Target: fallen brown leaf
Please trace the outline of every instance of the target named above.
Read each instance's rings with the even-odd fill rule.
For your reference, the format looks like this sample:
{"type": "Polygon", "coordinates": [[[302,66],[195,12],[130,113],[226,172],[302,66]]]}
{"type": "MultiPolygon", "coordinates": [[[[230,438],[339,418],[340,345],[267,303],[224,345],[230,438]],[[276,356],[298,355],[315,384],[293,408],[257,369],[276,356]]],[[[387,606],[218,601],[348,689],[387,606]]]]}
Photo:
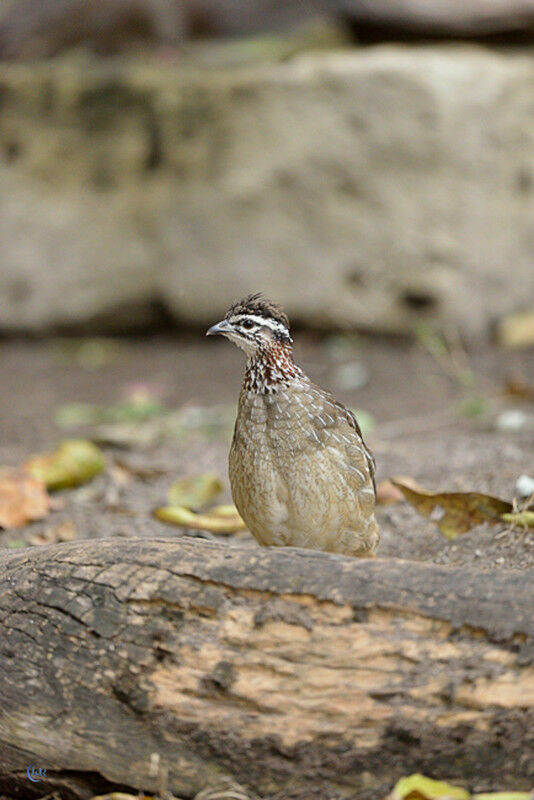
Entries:
{"type": "Polygon", "coordinates": [[[47,527],[43,533],[35,534],[29,537],[30,544],[40,546],[38,545],[53,544],[59,542],[64,542],[71,541],[76,538],[76,530],[74,524],[71,520],[66,520],[58,525],[47,527]]]}
{"type": "Polygon", "coordinates": [[[419,513],[435,522],[442,533],[450,540],[478,525],[485,522],[493,524],[504,521],[502,515],[514,511],[511,503],[489,495],[475,492],[432,492],[425,489],[411,479],[403,478],[392,479],[393,484],[398,487],[408,502],[415,507],[419,513]]]}
{"type": "Polygon", "coordinates": [[[504,395],[522,400],[529,401],[534,400],[534,385],[530,384],[525,377],[525,376],[517,372],[515,372],[507,376],[503,390],[504,395]]]}
{"type": "Polygon", "coordinates": [[[403,499],[403,495],[399,488],[393,485],[392,480],[387,479],[378,483],[376,489],[376,502],[381,505],[388,505],[398,503],[403,499]]]}
{"type": "Polygon", "coordinates": [[[32,521],[44,518],[50,509],[50,500],[43,482],[21,470],[11,470],[7,469],[0,471],[0,528],[13,528],[20,527],[32,521]]]}

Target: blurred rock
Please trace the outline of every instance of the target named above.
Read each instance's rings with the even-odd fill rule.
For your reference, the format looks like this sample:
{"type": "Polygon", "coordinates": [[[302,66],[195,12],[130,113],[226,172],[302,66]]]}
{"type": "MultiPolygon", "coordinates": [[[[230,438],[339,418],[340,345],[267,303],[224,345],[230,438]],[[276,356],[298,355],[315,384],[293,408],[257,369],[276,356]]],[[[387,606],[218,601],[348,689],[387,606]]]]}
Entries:
{"type": "Polygon", "coordinates": [[[523,473],[516,481],[516,490],[519,497],[525,499],[529,497],[534,494],[534,478],[531,477],[523,473]]]}
{"type": "Polygon", "coordinates": [[[218,71],[130,61],[98,64],[77,59],[34,65],[3,65],[0,70],[0,329],[36,331],[59,327],[130,329],[175,320],[196,325],[211,323],[238,294],[261,289],[284,304],[294,320],[323,327],[360,327],[376,331],[407,332],[421,316],[455,324],[470,338],[485,334],[496,318],[522,308],[534,294],[532,247],[534,234],[534,61],[528,56],[503,55],[474,48],[420,48],[382,47],[363,51],[310,55],[285,63],[218,71]]]}
{"type": "Polygon", "coordinates": [[[118,53],[142,46],[175,48],[192,39],[226,38],[286,31],[317,16],[324,20],[349,25],[357,40],[363,43],[448,38],[506,42],[532,41],[534,33],[534,0],[395,0],[244,0],[3,0],[0,9],[0,58],[11,60],[32,60],[49,57],[80,45],[100,53],[118,53]]]}
{"type": "Polygon", "coordinates": [[[428,38],[460,38],[480,40],[490,38],[504,40],[521,35],[531,38],[534,31],[534,0],[379,0],[333,0],[340,9],[344,10],[354,27],[356,34],[366,41],[385,41],[428,38]]]}
{"type": "Polygon", "coordinates": [[[338,8],[340,0],[262,0],[8,0],[8,5],[0,9],[0,58],[11,60],[33,60],[50,57],[81,44],[100,54],[112,54],[147,46],[154,48],[163,46],[176,48],[187,40],[201,38],[243,36],[289,30],[296,25],[307,22],[316,15],[331,19],[345,16],[344,10],[338,8]]]}
{"type": "Polygon", "coordinates": [[[524,429],[529,419],[529,415],[520,409],[508,409],[499,414],[496,420],[496,428],[501,431],[514,433],[524,429]]]}

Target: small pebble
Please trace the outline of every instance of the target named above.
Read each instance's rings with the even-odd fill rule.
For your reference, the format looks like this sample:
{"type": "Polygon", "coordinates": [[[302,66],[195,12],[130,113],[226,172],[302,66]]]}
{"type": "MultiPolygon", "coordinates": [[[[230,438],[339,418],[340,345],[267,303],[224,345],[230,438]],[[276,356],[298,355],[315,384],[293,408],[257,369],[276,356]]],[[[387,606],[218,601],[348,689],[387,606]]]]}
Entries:
{"type": "Polygon", "coordinates": [[[525,425],[527,421],[527,415],[522,411],[518,409],[510,409],[503,412],[497,417],[496,424],[497,429],[506,432],[515,432],[521,430],[525,425]]]}
{"type": "Polygon", "coordinates": [[[516,485],[516,490],[520,498],[526,498],[534,493],[534,478],[531,477],[523,473],[517,480],[516,485]]]}

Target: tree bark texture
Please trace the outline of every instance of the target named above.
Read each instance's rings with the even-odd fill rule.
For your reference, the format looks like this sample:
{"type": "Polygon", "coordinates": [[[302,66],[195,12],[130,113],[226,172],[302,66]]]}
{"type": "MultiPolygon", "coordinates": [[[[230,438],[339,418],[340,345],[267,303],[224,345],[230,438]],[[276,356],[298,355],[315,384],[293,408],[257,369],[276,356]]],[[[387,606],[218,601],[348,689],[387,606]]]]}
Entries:
{"type": "Polygon", "coordinates": [[[534,571],[482,571],[392,560],[371,561],[300,550],[244,548],[192,540],[124,540],[110,539],[3,552],[0,574],[0,793],[32,798],[57,790],[63,798],[86,798],[111,787],[130,787],[155,793],[163,780],[174,795],[188,799],[226,775],[265,798],[383,798],[397,779],[416,770],[474,788],[529,789],[534,781],[534,571]],[[29,763],[47,769],[46,781],[32,785],[25,774],[29,763]]]}

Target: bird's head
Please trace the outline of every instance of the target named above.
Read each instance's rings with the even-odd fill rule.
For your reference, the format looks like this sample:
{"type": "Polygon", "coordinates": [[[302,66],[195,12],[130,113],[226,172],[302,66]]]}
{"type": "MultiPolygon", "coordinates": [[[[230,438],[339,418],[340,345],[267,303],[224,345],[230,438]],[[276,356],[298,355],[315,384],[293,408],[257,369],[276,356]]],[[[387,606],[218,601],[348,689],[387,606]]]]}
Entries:
{"type": "Polygon", "coordinates": [[[244,350],[249,358],[253,358],[257,353],[280,345],[290,348],[293,343],[289,331],[289,321],[287,316],[280,307],[266,299],[260,294],[252,294],[232,304],[222,321],[214,325],[207,331],[207,335],[222,334],[244,350]]]}

